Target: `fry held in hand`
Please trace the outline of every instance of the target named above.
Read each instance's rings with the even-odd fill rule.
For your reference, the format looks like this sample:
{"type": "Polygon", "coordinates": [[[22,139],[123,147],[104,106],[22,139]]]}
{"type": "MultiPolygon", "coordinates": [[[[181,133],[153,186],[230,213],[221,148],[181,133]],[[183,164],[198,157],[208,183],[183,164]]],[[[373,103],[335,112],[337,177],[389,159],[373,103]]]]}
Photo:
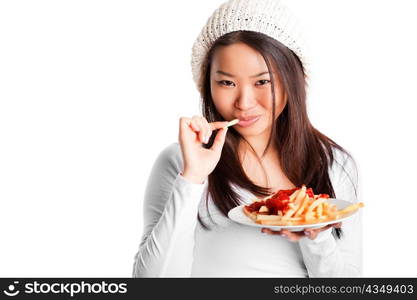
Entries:
{"type": "Polygon", "coordinates": [[[228,123],[226,127],[228,127],[236,125],[238,123],[239,123],[240,120],[239,119],[235,119],[233,120],[228,122],[228,123]]]}
{"type": "Polygon", "coordinates": [[[344,209],[338,210],[335,204],[329,202],[329,195],[325,194],[321,194],[315,195],[312,189],[303,185],[302,187],[288,190],[280,190],[274,194],[261,199],[255,199],[251,205],[245,205],[243,208],[244,213],[256,223],[264,225],[286,226],[295,225],[304,225],[318,223],[340,219],[347,214],[351,213],[364,206],[362,202],[350,205],[344,209]]]}

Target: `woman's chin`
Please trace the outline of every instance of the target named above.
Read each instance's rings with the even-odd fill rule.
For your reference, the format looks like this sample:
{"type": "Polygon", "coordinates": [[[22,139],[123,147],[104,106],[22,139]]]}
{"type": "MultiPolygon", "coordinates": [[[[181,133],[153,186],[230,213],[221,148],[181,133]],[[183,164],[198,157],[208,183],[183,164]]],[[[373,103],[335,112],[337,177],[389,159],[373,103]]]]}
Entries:
{"type": "Polygon", "coordinates": [[[261,136],[265,134],[266,132],[270,132],[270,128],[269,126],[269,130],[267,126],[259,124],[259,126],[256,126],[244,128],[238,128],[237,130],[242,136],[246,137],[261,136]]]}

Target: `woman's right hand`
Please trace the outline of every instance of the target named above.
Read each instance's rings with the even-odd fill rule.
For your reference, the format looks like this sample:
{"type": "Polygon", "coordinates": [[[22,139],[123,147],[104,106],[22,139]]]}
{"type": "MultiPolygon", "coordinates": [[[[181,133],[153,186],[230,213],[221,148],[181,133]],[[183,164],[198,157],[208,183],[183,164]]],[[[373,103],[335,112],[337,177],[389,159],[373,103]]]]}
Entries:
{"type": "Polygon", "coordinates": [[[182,153],[184,165],[182,176],[191,182],[200,184],[203,183],[206,178],[215,168],[220,158],[227,131],[227,121],[216,122],[208,123],[204,117],[200,116],[195,116],[191,118],[183,117],[180,118],[179,131],[179,141],[182,153]],[[207,149],[202,146],[203,143],[207,144],[212,133],[215,129],[219,129],[211,148],[207,149]]]}

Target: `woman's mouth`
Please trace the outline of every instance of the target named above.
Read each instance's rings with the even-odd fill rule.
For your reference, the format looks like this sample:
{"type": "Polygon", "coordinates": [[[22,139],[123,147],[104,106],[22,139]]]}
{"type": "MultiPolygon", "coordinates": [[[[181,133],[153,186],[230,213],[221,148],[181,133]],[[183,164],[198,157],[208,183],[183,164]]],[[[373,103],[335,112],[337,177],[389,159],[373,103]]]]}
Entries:
{"type": "Polygon", "coordinates": [[[250,118],[245,118],[247,119],[243,120],[240,119],[238,124],[236,124],[242,127],[248,127],[252,125],[259,120],[261,116],[257,116],[250,118]]]}

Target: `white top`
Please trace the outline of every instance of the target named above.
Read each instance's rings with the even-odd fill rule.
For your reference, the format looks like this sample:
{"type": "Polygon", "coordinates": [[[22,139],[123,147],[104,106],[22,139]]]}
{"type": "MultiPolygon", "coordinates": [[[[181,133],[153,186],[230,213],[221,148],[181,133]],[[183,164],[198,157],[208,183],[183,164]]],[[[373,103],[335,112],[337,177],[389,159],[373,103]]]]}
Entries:
{"type": "MultiPolygon", "coordinates": [[[[260,228],[240,225],[230,220],[219,211],[209,196],[209,211],[217,225],[213,225],[208,218],[205,200],[207,189],[207,180],[202,184],[191,183],[180,175],[183,165],[179,143],[173,143],[162,151],[155,162],[146,187],[144,202],[144,228],[138,252],[136,253],[132,277],[353,277],[362,276],[362,212],[357,214],[348,220],[343,222],[341,239],[335,238],[330,229],[320,233],[314,241],[306,237],[296,242],[292,242],[278,235],[261,234],[260,228]],[[197,220],[198,211],[202,219],[213,229],[205,230],[197,220]]],[[[356,203],[357,199],[353,188],[357,185],[357,173],[353,162],[344,154],[335,149],[336,159],[329,173],[337,198],[356,203]]],[[[234,185],[231,187],[236,190],[249,205],[255,195],[234,185]]]]}

